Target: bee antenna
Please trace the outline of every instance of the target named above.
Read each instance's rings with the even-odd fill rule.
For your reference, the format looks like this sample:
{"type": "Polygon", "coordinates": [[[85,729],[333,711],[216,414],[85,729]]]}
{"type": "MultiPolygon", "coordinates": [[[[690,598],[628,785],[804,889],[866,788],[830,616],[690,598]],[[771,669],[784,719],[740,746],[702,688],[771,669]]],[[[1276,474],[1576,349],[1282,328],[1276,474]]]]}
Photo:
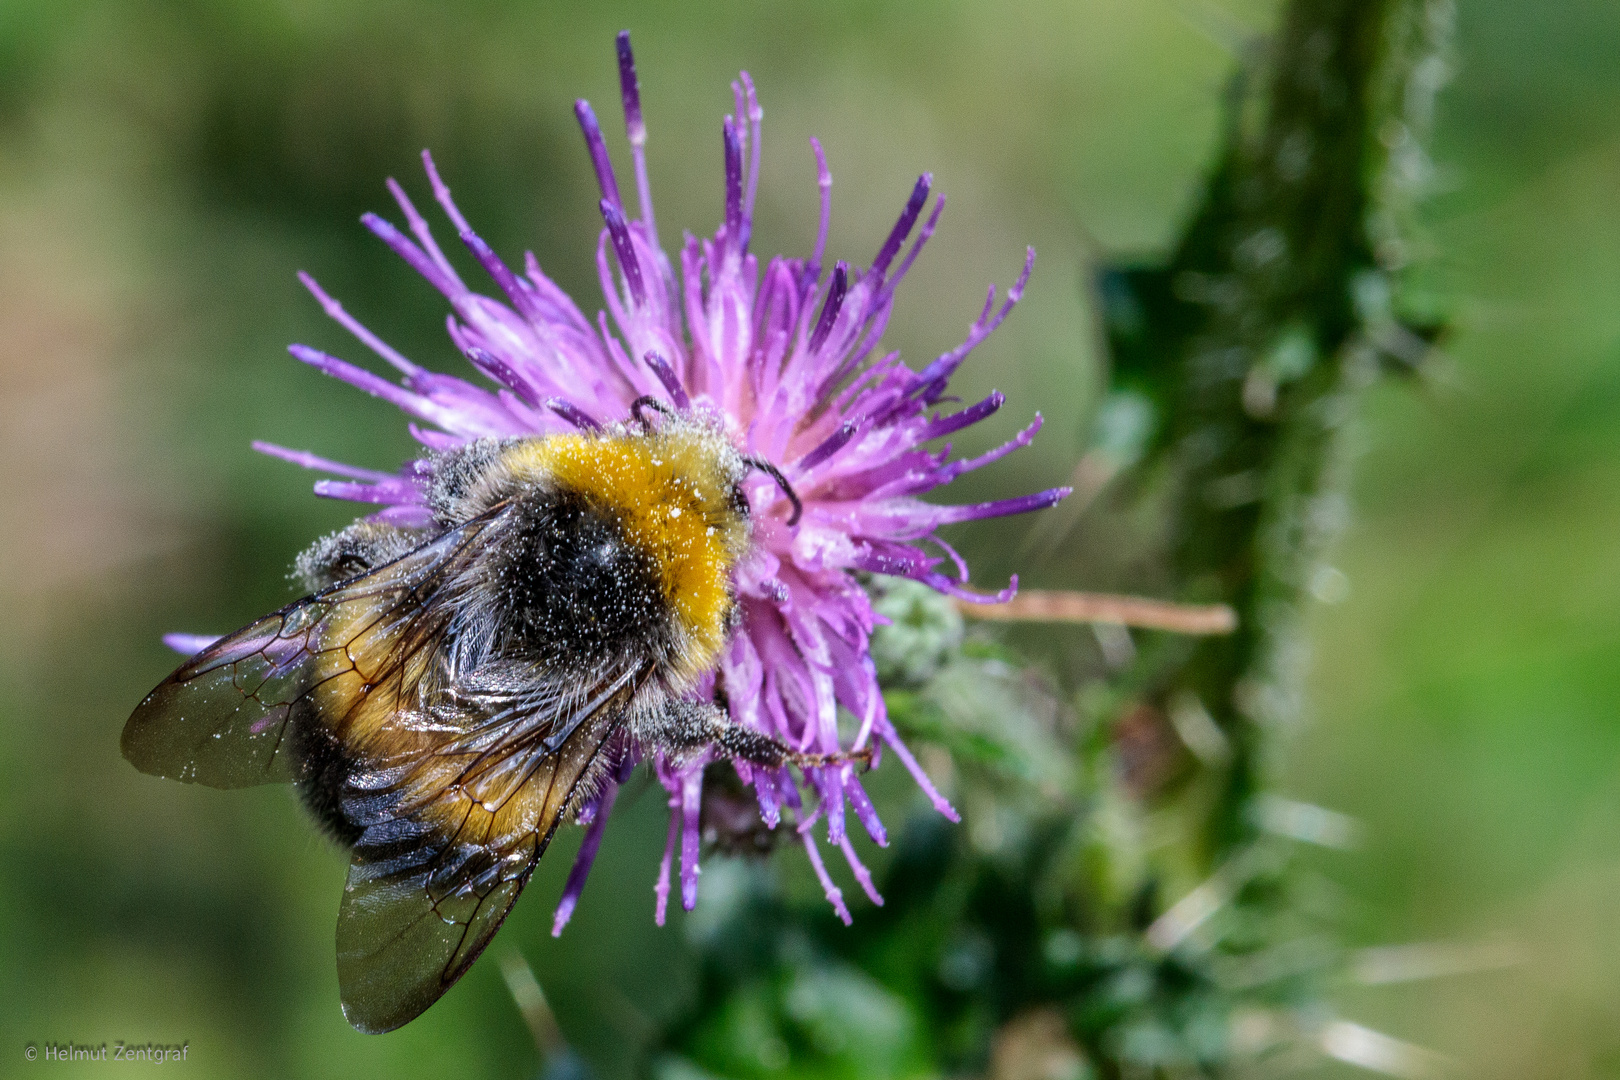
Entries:
{"type": "Polygon", "coordinates": [[[797,525],[802,515],[803,509],[802,502],[784,476],[773,464],[757,456],[743,457],[744,463],[771,476],[793,506],[793,511],[786,523],[790,527],[797,525]]]}
{"type": "Polygon", "coordinates": [[[649,408],[666,418],[673,418],[676,412],[652,395],[645,395],[638,398],[631,404],[630,409],[632,415],[643,428],[650,430],[650,425],[646,417],[642,413],[643,408],[649,408]]]}

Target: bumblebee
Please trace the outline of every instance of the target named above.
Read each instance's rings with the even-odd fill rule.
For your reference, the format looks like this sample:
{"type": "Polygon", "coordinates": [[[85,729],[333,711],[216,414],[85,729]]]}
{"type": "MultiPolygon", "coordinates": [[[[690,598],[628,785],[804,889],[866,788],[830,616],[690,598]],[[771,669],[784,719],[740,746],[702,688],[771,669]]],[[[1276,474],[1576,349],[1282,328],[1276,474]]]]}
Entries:
{"type": "Polygon", "coordinates": [[[623,740],[676,758],[707,746],[764,768],[827,763],[827,756],[801,754],[691,695],[700,678],[713,670],[739,617],[732,572],[751,546],[751,509],[740,482],[753,469],[772,475],[792,505],[791,526],[803,509],[788,483],[770,463],[741,455],[713,422],[641,399],[625,423],[550,436],[477,442],[430,459],[428,502],[436,524],[423,530],[362,521],[313,545],[295,564],[311,594],[206,647],[145,697],[123,729],[122,752],[142,772],[222,788],[290,781],[318,825],[353,854],[337,924],[337,960],[344,1014],[362,1032],[390,1031],[419,1015],[465,973],[499,928],[561,823],[572,819],[595,792],[623,740]]]}

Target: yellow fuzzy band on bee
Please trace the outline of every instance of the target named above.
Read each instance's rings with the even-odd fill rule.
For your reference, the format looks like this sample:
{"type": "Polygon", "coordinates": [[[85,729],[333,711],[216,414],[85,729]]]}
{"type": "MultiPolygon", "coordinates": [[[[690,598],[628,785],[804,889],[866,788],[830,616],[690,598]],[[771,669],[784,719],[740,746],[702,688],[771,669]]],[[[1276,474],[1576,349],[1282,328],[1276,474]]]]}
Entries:
{"type": "Polygon", "coordinates": [[[708,668],[724,645],[732,600],[731,573],[746,544],[746,519],[731,503],[732,478],[724,466],[728,450],[717,434],[697,426],[681,424],[652,435],[558,435],[512,447],[505,462],[518,475],[549,476],[563,488],[580,493],[601,510],[615,517],[627,541],[650,558],[663,593],[691,640],[695,655],[688,658],[696,669],[708,668]]]}

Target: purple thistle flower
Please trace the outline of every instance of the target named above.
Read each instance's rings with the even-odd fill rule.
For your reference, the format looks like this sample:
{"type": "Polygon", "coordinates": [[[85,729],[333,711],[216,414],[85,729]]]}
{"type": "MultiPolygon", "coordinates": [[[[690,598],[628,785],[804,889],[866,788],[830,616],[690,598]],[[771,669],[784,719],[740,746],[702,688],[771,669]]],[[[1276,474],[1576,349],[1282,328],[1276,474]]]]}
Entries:
{"type": "MultiPolygon", "coordinates": [[[[398,383],[305,345],[291,346],[293,357],[396,405],[412,418],[411,433],[430,451],[450,450],[477,438],[545,435],[621,419],[642,394],[720,415],[741,452],[775,463],[803,501],[802,518],[790,525],[790,502],[767,475],[749,479],[756,548],[736,575],[742,623],[705,692],[722,686],[734,717],[806,753],[893,752],[942,815],[959,820],[901,740],[886,713],[867,642],[878,617],[854,574],[861,571],[908,577],[972,602],[1009,599],[1017,582],[990,596],[968,590],[966,564],[935,532],[945,524],[1041,509],[1066,496],[1067,488],[975,505],[937,506],[918,497],[1027,444],[1041,425],[1039,417],[1008,444],[974,459],[948,461],[949,446],[930,452],[924,445],[992,415],[1004,401],[999,393],[953,414],[939,411],[950,375],[1018,303],[1034,261],[1031,248],[1016,283],[998,307],[994,286],[963,342],[917,372],[878,348],[900,282],[933,232],[945,200],[937,196],[925,220],[932,177],[920,176],[897,222],[864,272],[840,262],[823,273],[832,177],[815,139],[821,210],[816,245],[808,259],[772,258],[763,268],[748,246],[759,169],[761,110],[748,74],[732,85],[737,108],[723,121],[724,217],[713,238],[685,237],[675,266],[660,245],[651,206],[639,88],[627,32],[617,42],[622,97],[635,171],[639,217],[624,206],[597,118],[584,100],[575,109],[601,191],[597,262],[607,307],[593,322],[544,274],[531,252],[515,271],[469,228],[426,151],[422,157],[434,196],[468,250],[501,291],[499,299],[473,292],[444,255],[423,216],[395,181],[387,181],[409,232],[369,213],[362,223],[449,299],[448,336],[492,388],[426,370],[401,355],[353,318],[308,275],[299,276],[328,314],[401,375],[398,383]],[[837,731],[840,707],[854,716],[857,732],[846,746],[837,731]]],[[[735,765],[771,828],[788,812],[829,900],[846,923],[850,914],[821,857],[814,830],[822,822],[868,897],[882,903],[847,834],[846,806],[879,846],[888,837],[851,763],[770,771],[735,765]]],[[[389,475],[257,442],[260,451],[342,478],[317,482],[316,494],[380,506],[372,518],[401,526],[429,526],[422,460],[389,475]]],[[[690,910],[696,899],[704,767],[716,756],[709,750],[692,760],[651,762],[670,799],[670,833],[655,892],[662,924],[678,843],[681,905],[690,910]]],[[[617,790],[639,758],[638,748],[623,744],[614,771],[578,816],[588,829],[556,913],[554,933],[561,933],[580,895],[617,790]]]]}

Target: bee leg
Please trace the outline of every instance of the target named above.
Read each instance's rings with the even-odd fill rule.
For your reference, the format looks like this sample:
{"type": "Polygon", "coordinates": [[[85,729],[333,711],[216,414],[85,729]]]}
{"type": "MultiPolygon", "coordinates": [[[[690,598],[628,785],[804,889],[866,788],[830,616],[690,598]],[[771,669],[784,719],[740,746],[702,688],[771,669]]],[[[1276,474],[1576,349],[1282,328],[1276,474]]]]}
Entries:
{"type": "Polygon", "coordinates": [[[770,736],[735,722],[725,710],[712,703],[675,699],[637,717],[633,723],[635,735],[644,746],[655,747],[676,755],[688,754],[716,745],[728,756],[769,768],[781,767],[792,755],[791,749],[770,736]]]}
{"type": "Polygon", "coordinates": [[[800,753],[775,738],[733,720],[728,712],[714,704],[681,699],[668,702],[661,708],[641,718],[636,725],[636,735],[644,744],[657,746],[678,754],[716,745],[727,756],[759,767],[775,769],[787,765],[818,767],[854,762],[870,765],[871,749],[832,754],[800,753]]]}

